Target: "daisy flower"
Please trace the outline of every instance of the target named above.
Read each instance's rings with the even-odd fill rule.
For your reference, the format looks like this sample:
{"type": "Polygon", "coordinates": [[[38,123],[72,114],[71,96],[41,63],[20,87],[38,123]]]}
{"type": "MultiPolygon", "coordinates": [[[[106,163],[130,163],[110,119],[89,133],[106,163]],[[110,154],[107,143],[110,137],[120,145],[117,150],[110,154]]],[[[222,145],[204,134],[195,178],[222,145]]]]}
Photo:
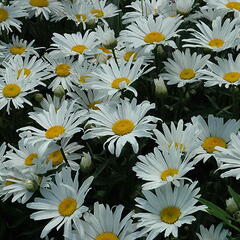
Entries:
{"type": "Polygon", "coordinates": [[[157,126],[151,122],[156,122],[160,119],[152,116],[145,116],[148,111],[155,108],[155,104],[151,104],[147,101],[143,101],[141,104],[137,105],[137,101],[135,97],[132,101],[127,100],[129,99],[120,100],[120,103],[113,106],[111,105],[99,105],[99,110],[91,113],[91,120],[89,120],[87,124],[93,124],[93,127],[86,131],[83,137],[84,140],[103,136],[110,136],[104,144],[104,148],[106,144],[108,144],[108,148],[111,153],[119,157],[123,147],[128,141],[132,146],[134,153],[137,153],[139,149],[139,146],[137,142],[136,137],[151,137],[151,131],[157,126]]]}
{"type": "Polygon", "coordinates": [[[60,58],[72,56],[78,56],[80,60],[83,60],[83,55],[86,54],[94,54],[93,50],[99,43],[96,38],[96,34],[93,32],[89,32],[89,30],[87,30],[83,36],[80,32],[79,32],[71,34],[67,34],[61,35],[57,33],[54,33],[52,39],[53,43],[50,45],[52,46],[51,50],[52,50],[49,54],[50,57],[56,58],[60,58]]]}
{"type": "Polygon", "coordinates": [[[177,30],[182,22],[181,17],[170,18],[166,18],[161,15],[154,19],[152,15],[147,18],[149,19],[142,18],[138,19],[133,23],[127,26],[127,30],[120,31],[120,40],[126,45],[137,48],[140,47],[147,46],[146,51],[151,51],[155,46],[160,44],[164,45],[168,45],[176,48],[175,42],[170,39],[179,35],[177,33],[181,30],[177,30]]]}
{"type": "Polygon", "coordinates": [[[168,62],[164,62],[166,73],[161,74],[162,78],[167,81],[167,84],[170,85],[177,84],[178,87],[182,87],[188,83],[192,83],[195,82],[200,81],[203,75],[200,70],[204,68],[207,62],[211,55],[207,55],[203,56],[200,53],[199,56],[196,52],[192,54],[190,53],[190,49],[186,49],[185,52],[181,52],[180,50],[176,50],[173,54],[173,59],[167,58],[168,62]]]}
{"type": "Polygon", "coordinates": [[[74,112],[74,102],[69,105],[68,101],[64,101],[60,107],[56,112],[55,105],[51,104],[48,111],[43,110],[42,112],[33,112],[29,113],[29,117],[38,123],[44,130],[29,126],[18,129],[21,131],[29,131],[33,135],[27,136],[26,142],[30,142],[34,144],[39,142],[43,144],[43,146],[48,146],[48,144],[61,140],[62,138],[71,137],[82,129],[78,126],[82,123],[82,120],[78,113],[74,112]]]}
{"type": "Polygon", "coordinates": [[[184,123],[182,119],[177,123],[177,127],[173,122],[170,123],[170,127],[169,127],[164,123],[162,124],[162,128],[163,132],[158,131],[160,130],[154,129],[153,131],[156,136],[155,140],[158,145],[158,148],[162,151],[169,151],[171,147],[171,146],[175,146],[175,148],[182,152],[189,154],[193,157],[195,156],[201,144],[201,142],[198,138],[198,134],[196,128],[192,124],[188,124],[185,128],[184,123]]]}
{"type": "Polygon", "coordinates": [[[0,31],[2,31],[6,30],[8,34],[8,32],[12,32],[12,27],[16,28],[19,32],[21,32],[21,28],[22,22],[17,19],[26,16],[26,12],[23,10],[21,6],[18,6],[14,3],[11,4],[6,6],[2,3],[0,3],[0,31]]]}
{"type": "Polygon", "coordinates": [[[17,36],[15,36],[13,35],[11,40],[10,43],[5,43],[1,41],[0,42],[0,43],[4,48],[0,50],[3,55],[4,55],[5,59],[6,60],[10,58],[11,56],[20,55],[26,57],[24,56],[31,55],[35,55],[38,57],[39,57],[38,53],[36,51],[37,48],[34,48],[33,45],[35,41],[36,40],[32,40],[29,44],[27,41],[28,40],[21,39],[17,36]]]}
{"type": "Polygon", "coordinates": [[[224,229],[223,228],[223,224],[219,223],[216,227],[216,229],[214,225],[211,225],[209,229],[206,228],[202,225],[200,225],[200,233],[196,233],[199,239],[200,240],[204,240],[208,239],[215,240],[226,240],[230,238],[228,238],[231,234],[228,230],[224,229]]]}
{"type": "Polygon", "coordinates": [[[5,142],[3,142],[0,146],[0,182],[1,180],[1,174],[3,168],[4,170],[5,164],[5,158],[6,160],[5,154],[7,146],[5,142]]]}
{"type": "Polygon", "coordinates": [[[202,78],[207,81],[204,84],[205,87],[211,87],[215,85],[217,85],[220,87],[223,85],[227,88],[232,85],[236,86],[240,84],[240,54],[238,54],[234,62],[232,54],[228,54],[228,59],[227,59],[216,57],[217,64],[214,63],[209,61],[207,64],[208,68],[201,71],[204,75],[202,78]]]}
{"type": "Polygon", "coordinates": [[[183,40],[183,41],[188,43],[182,46],[184,47],[192,47],[194,48],[199,47],[209,49],[216,52],[219,52],[229,48],[233,48],[236,46],[238,37],[240,31],[238,25],[237,27],[238,19],[236,19],[232,20],[228,18],[223,22],[222,18],[221,17],[217,17],[216,19],[212,21],[212,28],[211,28],[206,24],[202,22],[196,24],[197,28],[201,31],[200,32],[194,29],[189,29],[189,31],[191,31],[194,38],[188,38],[183,40]]]}
{"type": "MultiPolygon", "coordinates": [[[[128,240],[134,240],[138,237],[138,233],[136,230],[136,224],[133,224],[132,216],[133,212],[128,213],[124,218],[122,217],[124,209],[124,206],[120,205],[116,205],[112,210],[107,204],[106,207],[102,204],[95,202],[94,207],[93,214],[89,213],[84,213],[84,221],[85,219],[84,226],[85,234],[84,238],[87,240],[98,240],[102,239],[117,240],[115,239],[123,240],[127,239],[128,240]]],[[[79,235],[75,235],[74,240],[79,239],[79,235]]]]}
{"type": "Polygon", "coordinates": [[[64,225],[64,236],[71,239],[72,235],[72,225],[76,226],[79,231],[83,232],[83,227],[79,218],[89,209],[83,205],[85,197],[90,189],[90,186],[93,180],[93,177],[90,177],[85,180],[81,186],[79,186],[78,173],[77,171],[73,180],[71,174],[70,168],[63,168],[60,173],[56,173],[55,178],[55,183],[52,182],[49,189],[40,189],[40,192],[43,197],[34,198],[34,202],[29,203],[26,205],[28,208],[40,210],[36,212],[31,214],[30,218],[37,220],[52,219],[43,229],[40,237],[43,238],[53,229],[56,227],[58,231],[64,225]]]}
{"type": "Polygon", "coordinates": [[[30,101],[26,99],[27,95],[36,91],[34,88],[39,84],[35,81],[29,82],[27,78],[26,78],[22,75],[20,75],[18,79],[15,74],[13,74],[11,70],[7,69],[3,77],[0,77],[0,109],[4,108],[6,105],[7,109],[7,113],[10,114],[11,107],[11,103],[12,103],[15,109],[24,108],[23,104],[26,103],[30,105],[32,105],[30,101]]]}
{"type": "Polygon", "coordinates": [[[165,238],[171,234],[177,238],[178,236],[178,228],[185,224],[190,224],[197,219],[194,216],[190,215],[198,211],[204,210],[207,208],[204,206],[196,206],[197,200],[195,199],[200,197],[200,188],[195,188],[198,182],[193,182],[191,185],[187,184],[184,185],[182,181],[180,185],[181,186],[172,188],[171,184],[167,184],[159,188],[155,189],[154,193],[150,191],[143,191],[143,194],[146,199],[142,198],[136,198],[137,205],[136,206],[147,211],[146,213],[138,213],[133,216],[139,219],[137,225],[138,228],[144,228],[141,230],[141,234],[147,234],[146,240],[151,240],[155,238],[159,233],[165,232],[164,235],[165,238]]]}
{"type": "Polygon", "coordinates": [[[43,15],[46,20],[49,20],[51,13],[57,14],[58,13],[62,11],[63,9],[62,3],[56,0],[19,0],[18,3],[18,4],[23,6],[23,7],[26,11],[28,13],[28,17],[31,18],[35,16],[36,17],[40,16],[38,15],[43,15]]]}
{"type": "Polygon", "coordinates": [[[230,137],[231,139],[230,143],[228,148],[216,147],[216,149],[220,152],[216,152],[215,157],[219,163],[220,167],[217,169],[225,171],[221,174],[221,177],[234,177],[239,180],[240,176],[240,171],[239,173],[240,165],[240,153],[239,149],[240,145],[240,134],[238,131],[238,134],[232,133],[230,137]]]}
{"type": "Polygon", "coordinates": [[[190,179],[183,176],[188,172],[193,169],[196,162],[194,161],[190,161],[191,159],[190,155],[185,155],[182,161],[183,154],[179,150],[174,147],[176,146],[171,146],[170,150],[161,152],[158,148],[154,148],[154,152],[148,154],[144,156],[142,155],[138,156],[139,162],[137,162],[133,169],[136,173],[137,177],[148,182],[142,185],[143,190],[148,190],[155,189],[171,182],[178,187],[180,186],[179,180],[186,180],[191,181],[190,179]]]}
{"type": "Polygon", "coordinates": [[[54,78],[49,85],[48,88],[50,88],[54,91],[58,86],[62,86],[65,90],[69,91],[73,88],[74,84],[73,85],[74,79],[73,81],[74,67],[74,59],[73,57],[61,58],[57,59],[53,59],[49,57],[46,57],[47,61],[50,63],[49,70],[52,74],[51,73],[50,77],[54,78]]]}
{"type": "Polygon", "coordinates": [[[230,141],[230,135],[233,133],[237,133],[240,127],[240,120],[237,121],[233,119],[229,119],[228,121],[224,123],[224,119],[222,118],[215,117],[212,115],[208,115],[208,119],[207,122],[201,117],[203,116],[192,117],[192,121],[194,126],[199,130],[198,134],[198,138],[202,141],[202,144],[198,152],[199,156],[196,156],[196,159],[203,159],[204,163],[205,162],[212,156],[216,157],[215,156],[216,151],[219,151],[215,148],[218,147],[227,148],[230,141]]]}
{"type": "Polygon", "coordinates": [[[148,70],[144,71],[147,66],[146,65],[141,69],[144,59],[142,58],[137,59],[132,65],[133,60],[133,56],[128,62],[121,60],[118,61],[118,66],[114,59],[110,59],[107,64],[101,64],[95,71],[91,73],[91,77],[93,77],[90,82],[84,85],[84,87],[94,89],[105,90],[109,95],[113,95],[123,89],[130,90],[137,96],[137,91],[130,85],[135,81],[141,76],[146,73],[151,71],[154,68],[149,68],[148,70]]]}

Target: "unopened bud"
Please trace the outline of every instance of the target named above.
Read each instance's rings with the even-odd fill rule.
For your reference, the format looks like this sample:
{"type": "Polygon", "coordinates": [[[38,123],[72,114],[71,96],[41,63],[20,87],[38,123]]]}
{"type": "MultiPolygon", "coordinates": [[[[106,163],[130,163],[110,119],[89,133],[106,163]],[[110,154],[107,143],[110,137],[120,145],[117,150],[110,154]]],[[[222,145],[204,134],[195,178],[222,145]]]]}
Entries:
{"type": "Polygon", "coordinates": [[[80,167],[81,171],[86,172],[87,172],[91,169],[92,165],[92,162],[91,155],[88,153],[83,152],[83,155],[80,163],[80,167]]]}
{"type": "Polygon", "coordinates": [[[157,48],[157,54],[162,55],[165,53],[165,52],[162,46],[160,45],[158,45],[157,48]]]}
{"type": "Polygon", "coordinates": [[[56,97],[63,97],[65,95],[65,91],[63,87],[59,85],[53,92],[56,97]]]}
{"type": "Polygon", "coordinates": [[[87,20],[86,24],[88,28],[95,28],[96,27],[96,23],[95,19],[92,19],[88,21],[87,20]]]}
{"type": "Polygon", "coordinates": [[[43,99],[44,98],[43,94],[39,93],[35,93],[37,94],[34,94],[34,98],[36,102],[40,103],[43,99]]]}
{"type": "Polygon", "coordinates": [[[34,192],[38,189],[38,185],[36,181],[32,180],[26,180],[24,183],[25,188],[30,192],[34,192]]]}
{"type": "Polygon", "coordinates": [[[117,39],[115,38],[115,34],[113,30],[107,30],[107,32],[106,30],[102,36],[101,41],[103,46],[108,49],[112,49],[116,47],[117,45],[117,39]]]}
{"type": "Polygon", "coordinates": [[[162,77],[157,78],[159,79],[154,79],[155,89],[155,94],[157,97],[161,97],[167,95],[168,93],[167,88],[162,77]]]}
{"type": "Polygon", "coordinates": [[[234,199],[232,198],[230,198],[226,200],[226,210],[230,213],[232,214],[238,211],[239,209],[234,199]]]}

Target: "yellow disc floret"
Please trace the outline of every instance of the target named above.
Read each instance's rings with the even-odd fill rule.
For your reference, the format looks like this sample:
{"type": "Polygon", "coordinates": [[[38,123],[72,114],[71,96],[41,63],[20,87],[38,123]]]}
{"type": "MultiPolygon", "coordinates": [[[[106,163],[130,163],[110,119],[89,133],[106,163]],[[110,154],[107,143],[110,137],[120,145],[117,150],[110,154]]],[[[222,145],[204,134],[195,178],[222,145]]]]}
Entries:
{"type": "Polygon", "coordinates": [[[30,75],[31,74],[31,70],[27,68],[22,68],[18,70],[17,74],[17,78],[19,78],[22,72],[23,72],[26,77],[30,75]]]}
{"type": "Polygon", "coordinates": [[[160,176],[163,181],[166,181],[168,176],[174,177],[173,176],[179,173],[180,172],[176,169],[170,168],[166,170],[161,173],[161,176],[160,176]]]}
{"type": "Polygon", "coordinates": [[[120,83],[122,82],[126,82],[127,86],[130,82],[131,81],[127,78],[123,77],[124,78],[116,78],[116,79],[112,81],[111,87],[116,89],[120,89],[120,83]]]}
{"type": "Polygon", "coordinates": [[[125,61],[129,61],[129,60],[133,55],[133,57],[132,61],[136,61],[137,57],[137,53],[133,51],[130,51],[125,53],[123,58],[124,58],[125,61]]]}
{"type": "Polygon", "coordinates": [[[69,75],[70,73],[71,66],[67,64],[60,64],[55,67],[55,72],[58,76],[63,77],[65,77],[69,75]]]}
{"type": "Polygon", "coordinates": [[[46,138],[51,139],[58,137],[64,133],[65,132],[65,128],[63,126],[57,125],[52,127],[51,127],[45,132],[45,136],[46,138]]]}
{"type": "Polygon", "coordinates": [[[95,239],[96,240],[118,240],[118,237],[113,233],[109,232],[105,232],[103,233],[102,233],[96,236],[95,239]]]}
{"type": "Polygon", "coordinates": [[[189,80],[195,77],[196,74],[194,70],[192,69],[184,69],[179,73],[179,77],[184,80],[189,80]]]}
{"type": "Polygon", "coordinates": [[[222,138],[218,137],[209,137],[205,139],[204,140],[204,141],[202,145],[203,149],[207,151],[205,152],[212,153],[214,151],[218,151],[214,148],[217,146],[221,146],[220,147],[226,148],[227,144],[226,143],[222,138]]]}
{"type": "Polygon", "coordinates": [[[77,201],[75,199],[71,198],[64,198],[66,199],[62,200],[58,206],[58,213],[59,211],[60,215],[65,216],[70,216],[74,213],[77,208],[77,201]]]}
{"type": "Polygon", "coordinates": [[[130,120],[125,119],[123,120],[119,120],[115,122],[112,126],[112,130],[115,134],[120,135],[120,136],[125,135],[129,133],[133,130],[135,126],[133,122],[130,120]]]}
{"type": "Polygon", "coordinates": [[[2,22],[6,20],[7,20],[9,15],[7,10],[2,8],[0,8],[0,22],[2,22]]]}
{"type": "Polygon", "coordinates": [[[232,83],[233,83],[239,80],[240,78],[240,73],[238,72],[230,72],[225,74],[224,74],[223,78],[224,80],[229,82],[232,83]]]}
{"type": "Polygon", "coordinates": [[[160,215],[161,221],[166,223],[171,224],[175,223],[179,218],[181,214],[181,212],[179,208],[174,206],[168,206],[170,207],[166,207],[161,210],[160,215]]]}
{"type": "Polygon", "coordinates": [[[232,9],[234,9],[240,11],[240,2],[227,2],[229,3],[225,4],[226,7],[232,9]]]}
{"type": "Polygon", "coordinates": [[[71,50],[80,54],[83,54],[84,52],[87,48],[85,45],[76,45],[72,47],[71,50]]]}
{"type": "Polygon", "coordinates": [[[151,43],[149,44],[153,43],[157,43],[165,40],[165,35],[161,33],[157,32],[152,32],[147,34],[146,34],[144,38],[144,41],[147,43],[151,43]]]}
{"type": "Polygon", "coordinates": [[[14,55],[20,55],[25,52],[26,48],[26,47],[17,46],[13,46],[9,48],[10,53],[14,55]]]}
{"type": "Polygon", "coordinates": [[[29,156],[25,158],[24,163],[26,166],[30,166],[34,165],[33,160],[34,158],[38,158],[38,155],[35,153],[30,154],[29,156]]]}
{"type": "Polygon", "coordinates": [[[97,18],[103,17],[104,16],[104,12],[102,10],[98,9],[94,9],[89,12],[92,14],[97,18]]]}
{"type": "Polygon", "coordinates": [[[60,150],[53,152],[49,154],[47,158],[48,158],[49,161],[52,161],[53,166],[57,166],[61,164],[63,162],[64,158],[60,150]]]}
{"type": "Polygon", "coordinates": [[[87,16],[83,14],[77,14],[75,15],[76,19],[80,22],[83,22],[87,20],[87,16]]]}
{"type": "Polygon", "coordinates": [[[217,47],[218,48],[223,46],[224,44],[224,40],[216,38],[215,39],[211,39],[208,43],[209,46],[213,47],[217,47]]]}
{"type": "Polygon", "coordinates": [[[18,96],[21,92],[21,88],[16,84],[9,84],[5,85],[2,91],[3,96],[7,98],[14,98],[18,96]]]}
{"type": "Polygon", "coordinates": [[[47,7],[49,4],[48,0],[29,0],[29,2],[32,6],[37,7],[47,7]]]}

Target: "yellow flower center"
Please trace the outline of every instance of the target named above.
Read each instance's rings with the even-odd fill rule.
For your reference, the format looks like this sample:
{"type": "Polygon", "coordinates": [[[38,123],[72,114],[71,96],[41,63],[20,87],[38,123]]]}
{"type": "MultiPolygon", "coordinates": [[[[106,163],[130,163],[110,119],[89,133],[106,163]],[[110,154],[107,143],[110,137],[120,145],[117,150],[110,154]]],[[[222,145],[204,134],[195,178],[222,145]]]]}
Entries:
{"type": "Polygon", "coordinates": [[[104,53],[111,54],[112,52],[112,51],[106,48],[102,47],[98,48],[104,52],[104,53]]]}
{"type": "Polygon", "coordinates": [[[23,68],[19,69],[17,74],[17,78],[19,78],[22,72],[23,72],[25,76],[29,76],[31,74],[31,70],[27,68],[23,68]]]}
{"type": "Polygon", "coordinates": [[[79,82],[83,84],[87,83],[86,82],[86,79],[91,77],[89,76],[82,76],[79,78],[79,82]]]}
{"type": "Polygon", "coordinates": [[[49,161],[52,161],[53,166],[57,166],[61,164],[62,163],[64,159],[62,154],[60,150],[53,152],[49,154],[47,158],[48,158],[49,161]]]}
{"type": "Polygon", "coordinates": [[[21,88],[16,84],[9,84],[5,85],[2,91],[3,96],[7,98],[14,98],[18,96],[21,92],[21,88]]]}
{"type": "Polygon", "coordinates": [[[114,234],[110,232],[105,232],[103,233],[102,233],[96,236],[95,239],[96,240],[118,240],[118,237],[114,234]]]}
{"type": "Polygon", "coordinates": [[[240,11],[240,2],[228,2],[225,6],[228,8],[233,9],[240,11]]]}
{"type": "Polygon", "coordinates": [[[189,80],[195,77],[195,75],[196,75],[194,70],[192,69],[184,69],[180,72],[179,77],[184,80],[189,80]]]}
{"type": "Polygon", "coordinates": [[[218,151],[214,148],[217,146],[221,146],[220,147],[226,148],[227,144],[226,143],[222,138],[216,137],[209,137],[205,139],[202,145],[203,149],[207,151],[205,152],[212,153],[214,151],[218,151]]]}
{"type": "Polygon", "coordinates": [[[144,41],[147,43],[151,43],[160,42],[165,40],[165,35],[161,33],[157,32],[152,32],[147,34],[146,34],[144,38],[144,41]]]}
{"type": "Polygon", "coordinates": [[[32,6],[39,7],[47,7],[49,5],[48,0],[29,0],[29,2],[32,6]]]}
{"type": "Polygon", "coordinates": [[[2,22],[6,20],[7,18],[8,20],[8,15],[9,17],[8,11],[2,8],[0,8],[0,22],[2,22]]]}
{"type": "Polygon", "coordinates": [[[45,137],[49,139],[52,139],[58,137],[64,133],[65,132],[65,128],[63,126],[55,125],[57,126],[50,127],[45,133],[45,137]]]}
{"type": "MultiPolygon", "coordinates": [[[[13,184],[16,182],[8,181],[10,180],[4,182],[5,187],[6,186],[8,186],[13,184]]],[[[13,177],[9,177],[8,179],[19,180],[17,178],[13,177]]]]}
{"type": "Polygon", "coordinates": [[[94,101],[92,102],[88,105],[89,110],[90,109],[97,110],[99,110],[99,107],[95,105],[98,104],[102,103],[102,101],[94,101]]]}
{"type": "Polygon", "coordinates": [[[55,67],[55,72],[58,76],[63,77],[65,77],[69,75],[70,73],[71,66],[67,64],[60,64],[55,67]]]}
{"type": "Polygon", "coordinates": [[[26,166],[30,166],[34,165],[33,160],[34,158],[38,158],[38,155],[35,153],[30,154],[29,156],[25,158],[24,163],[26,166]]]}
{"type": "Polygon", "coordinates": [[[129,133],[133,131],[131,130],[133,130],[135,126],[133,122],[129,120],[119,120],[115,122],[112,127],[112,131],[116,134],[121,136],[124,135],[128,134],[129,133]]]}
{"type": "Polygon", "coordinates": [[[161,210],[160,215],[161,221],[166,222],[164,223],[172,224],[176,222],[179,218],[181,214],[181,212],[179,208],[174,206],[168,206],[170,207],[166,207],[161,210]]]}
{"type": "Polygon", "coordinates": [[[77,201],[75,199],[71,198],[64,198],[66,199],[62,200],[58,206],[58,213],[59,211],[60,215],[65,216],[70,216],[74,213],[77,208],[77,201]]]}
{"type": "Polygon", "coordinates": [[[75,16],[78,21],[82,22],[86,21],[87,17],[86,15],[82,14],[76,14],[75,16]]]}
{"type": "Polygon", "coordinates": [[[161,173],[161,176],[160,176],[163,181],[166,181],[168,176],[174,177],[173,176],[179,173],[180,172],[176,169],[175,169],[170,168],[166,170],[161,173]]]}
{"type": "Polygon", "coordinates": [[[71,50],[80,54],[83,54],[84,52],[87,48],[85,45],[75,45],[77,46],[73,46],[71,49],[71,50]]]}
{"type": "Polygon", "coordinates": [[[130,52],[126,52],[124,55],[124,59],[125,61],[129,61],[129,60],[133,55],[133,61],[136,61],[137,57],[137,53],[133,51],[128,51],[130,52]]]}
{"type": "Polygon", "coordinates": [[[102,10],[98,9],[94,9],[89,12],[92,14],[97,18],[103,17],[104,16],[104,12],[102,10]]]}
{"type": "Polygon", "coordinates": [[[229,82],[232,83],[233,83],[239,80],[240,78],[240,73],[238,72],[230,72],[225,74],[224,74],[223,78],[224,80],[229,82]]]}
{"type": "Polygon", "coordinates": [[[113,81],[111,85],[111,87],[116,89],[120,89],[120,83],[122,82],[126,82],[127,86],[130,82],[131,81],[127,78],[123,77],[124,78],[117,78],[114,80],[113,81]]]}
{"type": "Polygon", "coordinates": [[[175,148],[179,149],[181,152],[186,151],[186,147],[181,143],[175,142],[176,143],[169,144],[168,147],[168,151],[172,145],[173,144],[175,145],[175,148]]]}
{"type": "Polygon", "coordinates": [[[223,46],[224,44],[224,40],[216,38],[215,39],[211,39],[208,43],[209,46],[214,47],[218,47],[218,48],[223,46]]]}
{"type": "Polygon", "coordinates": [[[26,48],[27,47],[13,46],[11,47],[10,47],[9,51],[11,52],[9,53],[16,55],[20,55],[25,52],[26,48]]]}

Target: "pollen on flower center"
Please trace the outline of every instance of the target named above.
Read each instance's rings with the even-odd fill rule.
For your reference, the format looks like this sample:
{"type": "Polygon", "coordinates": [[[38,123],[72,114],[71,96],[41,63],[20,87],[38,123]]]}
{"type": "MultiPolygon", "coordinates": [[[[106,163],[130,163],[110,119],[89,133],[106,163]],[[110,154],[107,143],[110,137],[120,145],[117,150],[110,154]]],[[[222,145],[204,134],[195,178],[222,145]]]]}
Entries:
{"type": "Polygon", "coordinates": [[[118,240],[119,238],[113,233],[109,232],[105,232],[100,234],[95,237],[95,240],[118,240]]]}
{"type": "Polygon", "coordinates": [[[77,14],[75,15],[76,19],[80,22],[82,22],[86,21],[87,17],[86,15],[82,14],[77,14]]]}
{"type": "Polygon", "coordinates": [[[240,11],[240,2],[228,2],[225,6],[228,8],[233,9],[240,11]]]}
{"type": "Polygon", "coordinates": [[[53,152],[49,154],[47,158],[48,158],[49,161],[52,161],[53,166],[57,166],[61,164],[62,163],[64,159],[62,154],[60,150],[53,152]]]}
{"type": "Polygon", "coordinates": [[[34,165],[33,160],[34,158],[38,158],[38,155],[35,153],[30,154],[29,156],[25,158],[24,163],[26,166],[30,166],[34,165]]]}
{"type": "Polygon", "coordinates": [[[91,77],[89,76],[82,76],[79,78],[79,82],[83,84],[87,83],[86,82],[86,79],[91,77]]]}
{"type": "Polygon", "coordinates": [[[129,120],[125,120],[127,119],[123,120],[119,120],[114,123],[112,127],[112,131],[116,134],[121,136],[129,133],[133,130],[135,126],[133,122],[129,120]]]}
{"type": "Polygon", "coordinates": [[[229,82],[232,83],[233,83],[239,80],[240,78],[240,73],[238,72],[230,72],[225,74],[224,74],[223,78],[224,80],[229,82]]]}
{"type": "Polygon", "coordinates": [[[102,10],[98,9],[94,9],[89,12],[92,14],[97,18],[103,17],[104,16],[104,12],[102,10]]]}
{"type": "Polygon", "coordinates": [[[136,61],[137,57],[137,53],[133,51],[128,51],[130,52],[126,52],[124,55],[124,59],[125,61],[129,61],[129,60],[133,55],[133,61],[136,61]]]}
{"type": "Polygon", "coordinates": [[[83,54],[84,52],[87,48],[85,45],[75,45],[77,46],[73,46],[71,49],[71,50],[80,54],[83,54]]]}
{"type": "Polygon", "coordinates": [[[52,138],[58,137],[64,133],[65,132],[65,128],[62,126],[57,126],[59,125],[51,127],[45,132],[45,137],[49,139],[54,139],[52,138]]]}
{"type": "Polygon", "coordinates": [[[161,221],[166,222],[164,223],[172,224],[176,222],[179,218],[181,214],[181,212],[179,208],[174,206],[168,206],[170,207],[166,207],[161,210],[160,215],[161,221]]]}
{"type": "Polygon", "coordinates": [[[12,47],[11,46],[9,50],[11,54],[16,55],[20,55],[25,52],[26,48],[27,47],[13,46],[12,47]]]}
{"type": "Polygon", "coordinates": [[[102,101],[94,101],[92,102],[89,104],[88,103],[88,108],[91,109],[95,110],[99,110],[99,107],[95,105],[98,104],[102,103],[102,101]]]}
{"type": "Polygon", "coordinates": [[[27,68],[22,68],[18,70],[17,74],[17,78],[19,78],[22,72],[23,72],[25,76],[29,76],[31,74],[31,70],[27,68]]]}
{"type": "Polygon", "coordinates": [[[227,144],[226,143],[222,138],[216,137],[209,137],[205,139],[204,140],[204,141],[202,145],[203,149],[207,151],[208,153],[212,153],[214,151],[218,151],[214,149],[216,148],[214,147],[219,146],[225,148],[226,148],[227,144]]]}
{"type": "Polygon", "coordinates": [[[180,172],[176,169],[170,168],[166,170],[161,173],[161,176],[160,176],[163,181],[166,181],[168,176],[174,177],[173,176],[179,173],[180,172]]]}
{"type": "Polygon", "coordinates": [[[49,5],[48,0],[30,0],[29,2],[32,6],[39,7],[47,7],[49,5]]]}
{"type": "Polygon", "coordinates": [[[0,22],[2,22],[6,20],[7,18],[8,20],[8,15],[9,17],[8,11],[2,8],[0,8],[0,22]]]}
{"type": "Polygon", "coordinates": [[[120,89],[120,83],[122,82],[126,82],[127,86],[130,82],[131,81],[127,78],[123,77],[124,78],[117,78],[114,80],[113,81],[111,85],[111,87],[116,89],[120,89]]]}
{"type": "Polygon", "coordinates": [[[215,39],[211,39],[208,43],[209,46],[214,47],[218,47],[218,48],[223,46],[224,44],[224,40],[216,38],[215,39]]]}
{"type": "Polygon", "coordinates": [[[62,200],[58,206],[58,213],[59,211],[60,215],[65,216],[70,216],[74,213],[77,208],[77,201],[75,199],[71,198],[64,198],[66,199],[62,200]]]}
{"type": "Polygon", "coordinates": [[[184,69],[180,72],[179,77],[184,80],[189,80],[195,77],[196,74],[194,70],[192,69],[184,69]]]}
{"type": "Polygon", "coordinates": [[[16,84],[9,84],[5,85],[2,91],[3,96],[9,98],[14,98],[18,96],[21,92],[21,88],[16,84]]]}
{"type": "Polygon", "coordinates": [[[144,38],[144,41],[147,43],[151,43],[160,42],[165,40],[165,35],[161,33],[157,32],[152,32],[147,34],[146,34],[144,38]]]}
{"type": "Polygon", "coordinates": [[[63,77],[65,77],[69,75],[70,73],[71,66],[67,64],[60,64],[55,67],[55,72],[58,76],[63,77]]]}

